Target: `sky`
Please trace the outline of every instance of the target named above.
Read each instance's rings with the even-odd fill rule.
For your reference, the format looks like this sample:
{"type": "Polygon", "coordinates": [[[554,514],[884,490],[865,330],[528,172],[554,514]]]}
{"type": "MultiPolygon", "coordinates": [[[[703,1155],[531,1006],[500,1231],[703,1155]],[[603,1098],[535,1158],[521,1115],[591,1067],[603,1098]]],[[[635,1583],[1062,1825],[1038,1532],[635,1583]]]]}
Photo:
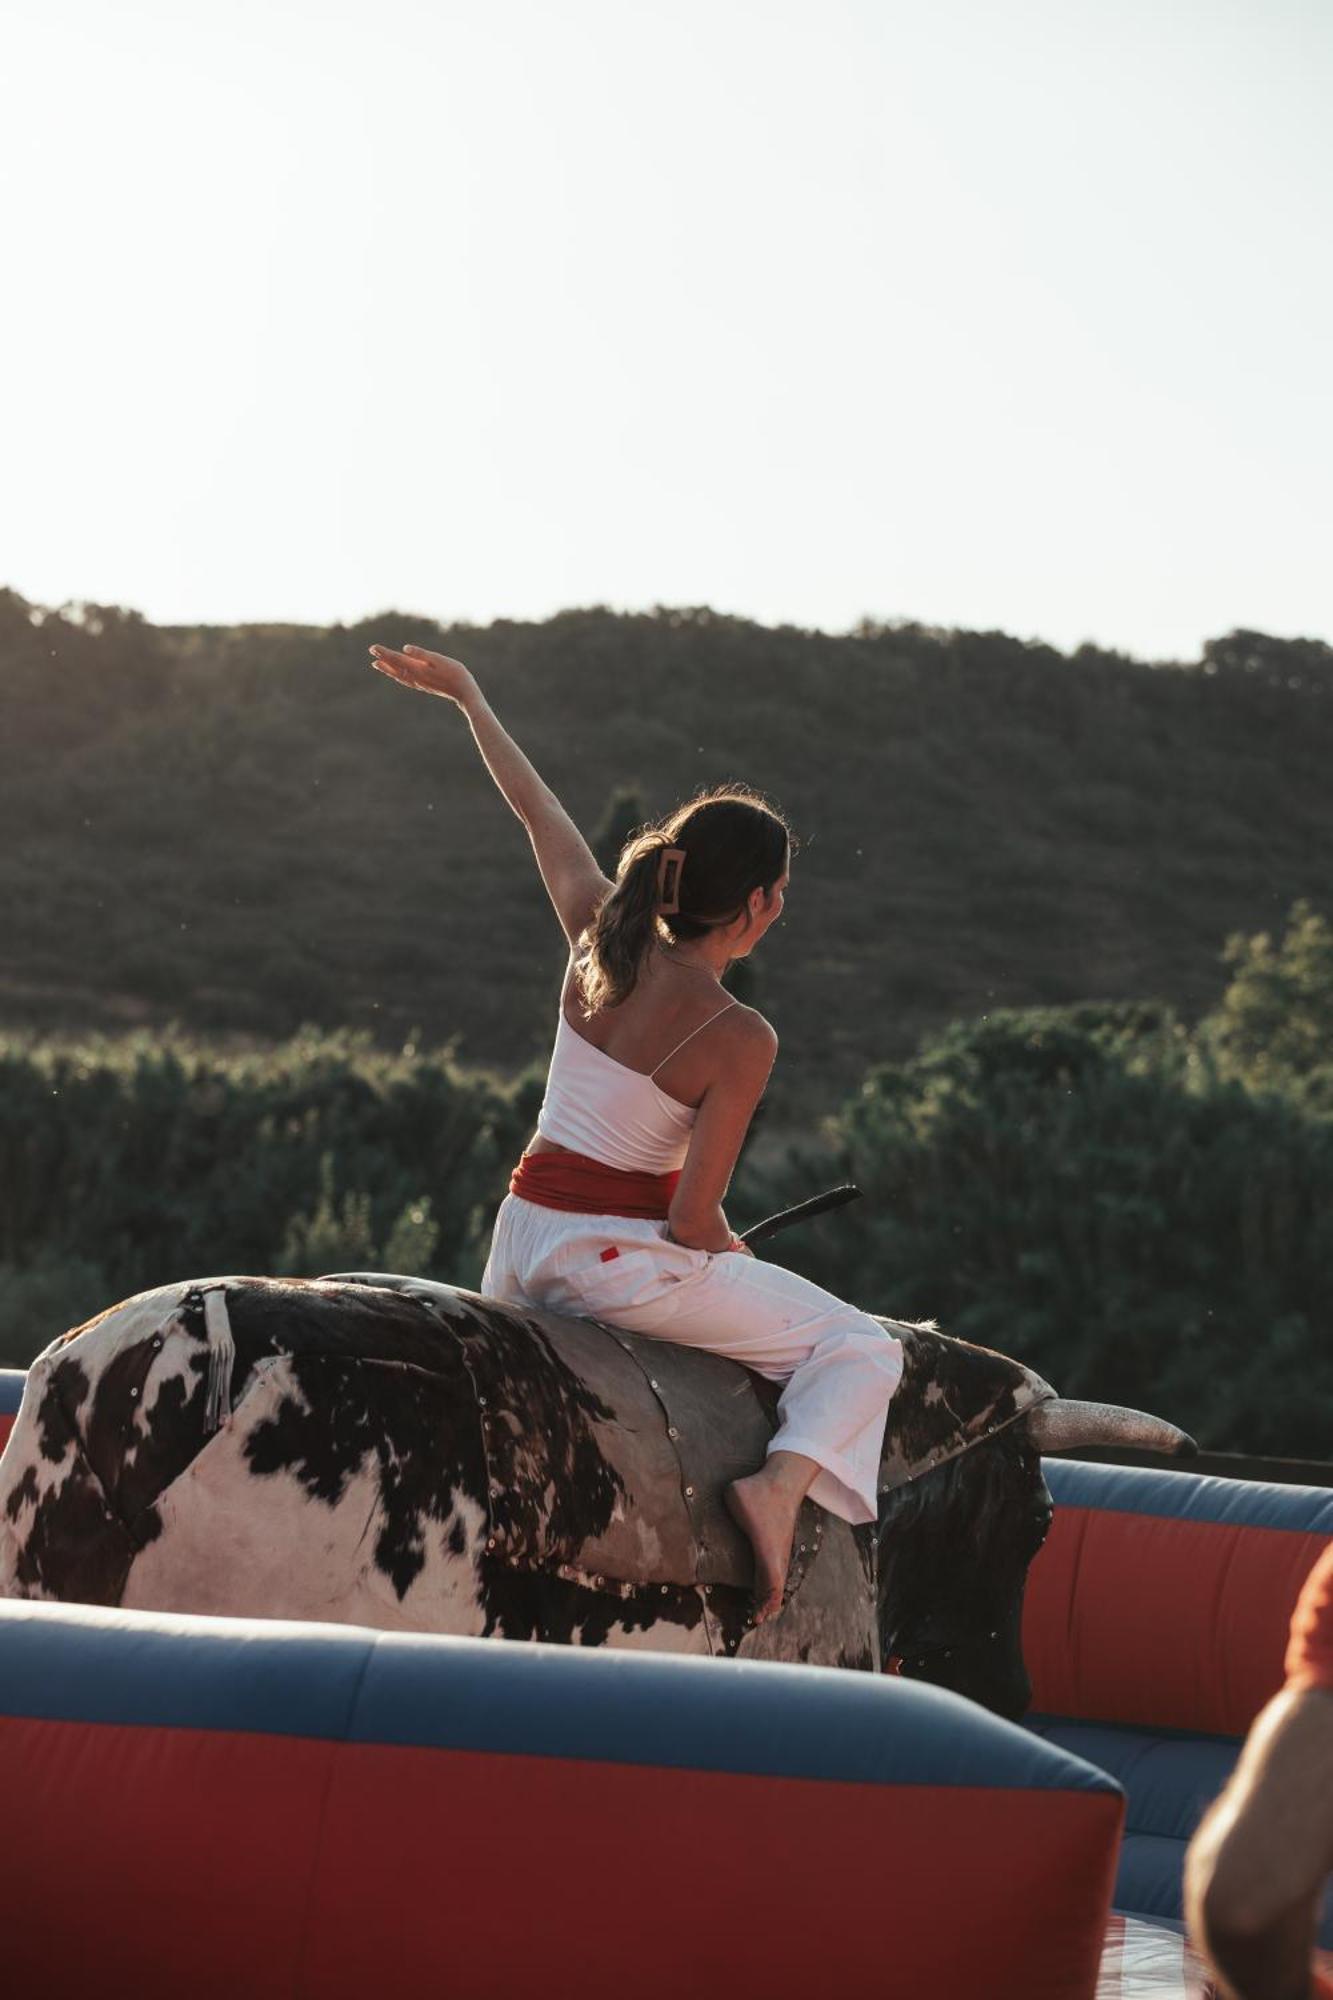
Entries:
{"type": "Polygon", "coordinates": [[[386,612],[382,640],[401,645],[427,620],[543,619],[565,608],[687,606],[838,633],[867,618],[1000,631],[1070,649],[1086,641],[1148,658],[1195,659],[1204,640],[1238,627],[1333,640],[1333,8],[1319,0],[609,0],[117,0],[6,0],[0,90],[0,195],[9,294],[0,317],[0,581],[38,604],[115,603],[158,623],[351,622],[386,612]]]}

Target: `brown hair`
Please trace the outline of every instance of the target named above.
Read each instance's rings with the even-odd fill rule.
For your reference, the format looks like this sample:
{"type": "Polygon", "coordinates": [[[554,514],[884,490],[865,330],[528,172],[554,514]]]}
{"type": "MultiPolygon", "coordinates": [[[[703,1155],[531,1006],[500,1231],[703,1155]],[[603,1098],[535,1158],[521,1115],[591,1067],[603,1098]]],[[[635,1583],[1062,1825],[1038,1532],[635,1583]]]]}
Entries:
{"type": "Polygon", "coordinates": [[[589,954],[575,974],[586,1019],[603,1007],[619,1005],[634,989],[645,954],[664,932],[674,942],[700,938],[744,915],[750,893],[759,886],[767,893],[782,875],[789,852],[798,846],[783,815],[759,793],[743,783],[731,783],[695,795],[662,820],[636,831],[621,849],[615,883],[577,941],[589,954]],[[668,845],[684,849],[685,859],[677,871],[668,867],[667,893],[681,907],[671,914],[659,914],[657,885],[661,851],[668,845]]]}

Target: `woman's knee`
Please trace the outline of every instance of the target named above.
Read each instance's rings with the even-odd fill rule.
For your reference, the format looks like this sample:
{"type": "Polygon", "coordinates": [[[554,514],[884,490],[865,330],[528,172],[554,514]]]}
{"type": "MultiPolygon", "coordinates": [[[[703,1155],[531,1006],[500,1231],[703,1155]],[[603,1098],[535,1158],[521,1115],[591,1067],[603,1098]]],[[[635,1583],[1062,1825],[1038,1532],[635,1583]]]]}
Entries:
{"type": "Polygon", "coordinates": [[[848,1354],[897,1379],[903,1367],[903,1348],[900,1340],[858,1312],[853,1316],[850,1309],[846,1315],[833,1318],[812,1339],[809,1353],[828,1359],[848,1354]]]}
{"type": "Polygon", "coordinates": [[[903,1344],[898,1337],[863,1315],[853,1331],[853,1338],[858,1348],[874,1365],[880,1373],[896,1384],[902,1375],[904,1366],[903,1344]]]}

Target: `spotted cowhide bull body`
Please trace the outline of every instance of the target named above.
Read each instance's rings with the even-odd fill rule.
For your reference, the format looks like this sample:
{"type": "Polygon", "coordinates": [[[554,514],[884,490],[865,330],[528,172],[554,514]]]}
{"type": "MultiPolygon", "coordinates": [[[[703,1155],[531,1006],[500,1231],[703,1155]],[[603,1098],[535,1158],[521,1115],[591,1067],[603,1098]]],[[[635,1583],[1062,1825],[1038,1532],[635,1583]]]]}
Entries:
{"type": "Polygon", "coordinates": [[[1020,1420],[1056,1393],[1022,1365],[919,1324],[883,1321],[904,1343],[904,1374],[885,1429],[880,1522],[856,1529],[805,1502],[785,1610],[765,1626],[752,1626],[750,1551],[721,1501],[724,1481],[758,1465],[775,1425],[776,1386],[721,1357],[559,1315],[525,1311],[462,1289],[380,1273],[316,1280],[234,1277],[168,1285],[126,1301],[55,1341],[34,1363],[0,1474],[0,1593],[147,1608],[331,1620],[391,1628],[809,1661],[874,1670],[896,1655],[908,1671],[951,1684],[1011,1713],[1027,1701],[1016,1624],[1023,1578],[1050,1516],[1039,1456],[1020,1420]]]}

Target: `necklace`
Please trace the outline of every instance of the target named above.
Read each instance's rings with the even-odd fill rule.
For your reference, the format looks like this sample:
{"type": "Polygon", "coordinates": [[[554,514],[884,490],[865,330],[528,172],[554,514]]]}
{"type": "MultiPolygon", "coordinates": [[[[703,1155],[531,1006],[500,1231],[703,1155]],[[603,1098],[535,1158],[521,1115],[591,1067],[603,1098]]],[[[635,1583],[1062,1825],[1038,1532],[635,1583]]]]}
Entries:
{"type": "MultiPolygon", "coordinates": [[[[659,943],[656,948],[669,963],[679,966],[683,969],[705,972],[705,968],[701,966],[691,966],[673,956],[664,946],[659,943]]],[[[720,986],[722,983],[720,978],[711,972],[704,973],[713,984],[720,986]]]]}

